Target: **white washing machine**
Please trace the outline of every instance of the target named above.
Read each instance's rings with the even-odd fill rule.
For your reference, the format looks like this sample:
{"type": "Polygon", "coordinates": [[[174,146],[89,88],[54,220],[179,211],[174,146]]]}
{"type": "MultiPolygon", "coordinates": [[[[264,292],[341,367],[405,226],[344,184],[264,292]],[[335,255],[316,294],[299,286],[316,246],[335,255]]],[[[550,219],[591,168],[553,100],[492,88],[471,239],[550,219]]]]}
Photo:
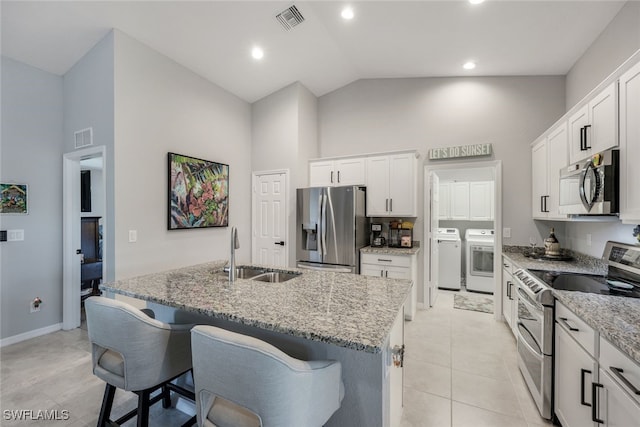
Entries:
{"type": "Polygon", "coordinates": [[[466,286],[467,290],[488,293],[493,293],[495,288],[494,275],[494,251],[495,239],[494,230],[490,229],[467,229],[465,233],[466,247],[466,286]]]}
{"type": "Polygon", "coordinates": [[[461,253],[462,247],[459,230],[455,228],[439,228],[437,236],[439,257],[438,268],[438,287],[444,289],[461,290],[461,253]]]}

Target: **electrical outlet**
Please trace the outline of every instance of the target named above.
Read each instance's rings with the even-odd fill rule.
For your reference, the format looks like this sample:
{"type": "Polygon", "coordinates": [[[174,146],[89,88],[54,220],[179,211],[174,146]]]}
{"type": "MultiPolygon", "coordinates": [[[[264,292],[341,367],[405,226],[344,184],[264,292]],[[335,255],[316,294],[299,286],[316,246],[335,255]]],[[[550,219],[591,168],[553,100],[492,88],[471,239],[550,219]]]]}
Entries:
{"type": "Polygon", "coordinates": [[[137,230],[129,230],[129,241],[130,243],[134,243],[137,242],[137,230]]]}
{"type": "Polygon", "coordinates": [[[510,238],[511,236],[511,228],[503,228],[503,237],[506,238],[510,238]]]}

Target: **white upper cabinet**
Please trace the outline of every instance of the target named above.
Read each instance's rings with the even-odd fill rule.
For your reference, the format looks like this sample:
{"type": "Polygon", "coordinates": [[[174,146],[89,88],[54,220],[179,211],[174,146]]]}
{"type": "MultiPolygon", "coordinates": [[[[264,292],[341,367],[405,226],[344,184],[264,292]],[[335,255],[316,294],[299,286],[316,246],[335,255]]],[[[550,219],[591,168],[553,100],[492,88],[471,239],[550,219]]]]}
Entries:
{"type": "Polygon", "coordinates": [[[532,147],[532,212],[533,218],[556,219],[566,219],[566,215],[559,214],[559,186],[560,170],[568,165],[568,127],[566,121],[550,132],[532,147]]]}
{"type": "Polygon", "coordinates": [[[640,63],[638,63],[620,77],[619,123],[620,129],[620,217],[623,222],[636,224],[640,222],[640,192],[637,185],[640,181],[640,169],[637,164],[640,157],[640,63]]]}
{"type": "Polygon", "coordinates": [[[309,168],[309,187],[333,186],[366,185],[365,158],[346,158],[344,159],[311,161],[309,168]]]}
{"type": "Polygon", "coordinates": [[[416,177],[417,163],[416,153],[412,152],[370,157],[366,159],[367,179],[366,183],[367,191],[367,216],[398,216],[413,217],[417,216],[417,181],[416,177]]]}
{"type": "Polygon", "coordinates": [[[450,183],[443,183],[439,185],[439,191],[438,195],[439,199],[438,207],[439,213],[438,215],[439,219],[450,219],[450,183]]]}
{"type": "Polygon", "coordinates": [[[488,221],[493,220],[494,216],[493,210],[494,202],[494,181],[481,181],[477,182],[469,182],[469,220],[474,221],[488,221]]]}
{"type": "Polygon", "coordinates": [[[469,220],[469,182],[452,182],[450,185],[450,220],[469,220]]]}
{"type": "Polygon", "coordinates": [[[617,115],[618,109],[617,82],[613,82],[594,97],[585,105],[569,117],[569,160],[571,164],[587,159],[593,155],[618,145],[617,124],[618,124],[617,115]]]}

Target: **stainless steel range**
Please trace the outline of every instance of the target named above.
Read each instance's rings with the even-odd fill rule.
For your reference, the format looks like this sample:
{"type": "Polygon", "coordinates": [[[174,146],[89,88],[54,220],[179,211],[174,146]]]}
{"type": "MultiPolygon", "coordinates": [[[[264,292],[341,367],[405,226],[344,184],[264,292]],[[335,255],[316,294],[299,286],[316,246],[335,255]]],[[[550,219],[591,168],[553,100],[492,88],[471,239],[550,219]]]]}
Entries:
{"type": "Polygon", "coordinates": [[[536,270],[519,269],[513,274],[517,285],[518,307],[517,321],[518,329],[517,343],[519,358],[519,367],[542,417],[550,420],[554,412],[552,406],[554,318],[555,299],[552,290],[577,291],[624,297],[640,298],[640,247],[611,241],[606,244],[603,258],[608,261],[608,275],[604,276],[536,270]]]}

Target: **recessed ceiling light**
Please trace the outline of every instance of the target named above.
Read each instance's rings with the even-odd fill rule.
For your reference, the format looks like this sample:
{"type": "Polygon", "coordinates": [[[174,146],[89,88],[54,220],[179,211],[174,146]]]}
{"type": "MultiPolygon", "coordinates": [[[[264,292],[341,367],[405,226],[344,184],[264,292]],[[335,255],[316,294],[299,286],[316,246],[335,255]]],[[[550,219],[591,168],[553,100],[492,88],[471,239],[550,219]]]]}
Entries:
{"type": "Polygon", "coordinates": [[[346,7],[342,10],[341,14],[342,18],[346,20],[350,20],[354,18],[354,12],[352,8],[350,7],[346,7]]]}
{"type": "Polygon", "coordinates": [[[476,5],[476,4],[480,4],[484,2],[484,0],[469,0],[469,3],[476,5]]]}
{"type": "Polygon", "coordinates": [[[264,53],[263,49],[257,46],[252,48],[251,54],[254,59],[259,60],[263,58],[264,54],[264,53]]]}
{"type": "Polygon", "coordinates": [[[471,70],[475,68],[476,67],[476,63],[472,61],[467,61],[463,66],[463,68],[467,70],[471,70]]]}

